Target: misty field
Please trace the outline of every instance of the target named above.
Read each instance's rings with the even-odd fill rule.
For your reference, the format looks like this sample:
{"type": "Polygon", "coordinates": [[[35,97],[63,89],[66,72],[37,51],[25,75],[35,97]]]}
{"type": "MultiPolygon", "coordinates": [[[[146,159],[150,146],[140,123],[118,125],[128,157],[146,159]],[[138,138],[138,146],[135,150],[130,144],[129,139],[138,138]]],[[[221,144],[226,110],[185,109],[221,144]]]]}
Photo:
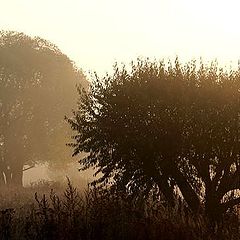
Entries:
{"type": "MultiPolygon", "coordinates": [[[[182,64],[177,57],[173,60],[154,60],[139,58],[127,65],[115,63],[111,74],[106,73],[102,78],[96,72],[87,76],[55,45],[39,37],[32,38],[22,33],[7,31],[0,31],[0,239],[75,239],[92,240],[129,239],[204,240],[239,239],[240,231],[240,68],[235,70],[219,67],[217,61],[209,63],[195,60],[182,64]],[[23,185],[24,174],[42,165],[59,181],[48,181],[36,182],[29,186],[23,185]],[[65,186],[62,182],[72,165],[80,180],[67,178],[65,186]],[[85,187],[83,172],[91,172],[90,183],[85,187]]],[[[36,169],[35,177],[40,176],[36,169]]]]}

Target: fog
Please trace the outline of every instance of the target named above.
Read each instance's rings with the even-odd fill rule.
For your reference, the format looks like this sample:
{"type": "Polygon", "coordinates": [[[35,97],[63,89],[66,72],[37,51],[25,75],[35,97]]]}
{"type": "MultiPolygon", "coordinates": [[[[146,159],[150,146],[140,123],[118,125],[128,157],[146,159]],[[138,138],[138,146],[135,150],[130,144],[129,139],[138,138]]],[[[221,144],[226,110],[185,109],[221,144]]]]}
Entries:
{"type": "Polygon", "coordinates": [[[49,169],[47,165],[36,165],[35,167],[24,172],[23,177],[23,186],[26,187],[30,186],[39,182],[44,182],[48,181],[53,182],[66,183],[67,177],[69,178],[74,185],[79,187],[83,189],[87,188],[89,183],[90,183],[95,179],[93,176],[93,170],[83,171],[85,172],[79,172],[79,165],[77,162],[70,165],[71,166],[66,166],[65,169],[59,170],[49,169]]]}
{"type": "Polygon", "coordinates": [[[37,166],[34,168],[30,169],[26,172],[23,175],[23,186],[25,187],[30,185],[34,182],[40,181],[43,180],[52,180],[49,175],[47,166],[43,165],[39,165],[41,166],[37,166]]]}
{"type": "Polygon", "coordinates": [[[235,239],[228,236],[239,236],[239,175],[240,171],[239,152],[239,99],[240,69],[232,71],[220,69],[216,61],[209,65],[193,60],[183,65],[176,56],[174,61],[158,61],[145,58],[138,58],[127,67],[116,64],[113,68],[113,75],[107,74],[105,78],[101,78],[96,74],[92,74],[90,79],[55,45],[47,40],[37,37],[32,38],[23,33],[11,31],[0,31],[0,186],[1,190],[0,213],[0,238],[7,239],[39,239],[66,239],[99,239],[99,228],[104,239],[111,239],[117,235],[121,239],[146,239],[147,233],[136,230],[132,236],[132,227],[142,226],[157,239],[161,239],[162,233],[155,234],[155,227],[159,228],[166,220],[179,231],[183,228],[187,229],[183,236],[190,236],[190,239],[212,239],[204,236],[214,233],[217,224],[219,239],[235,239]],[[227,224],[218,225],[227,217],[227,224]],[[178,226],[173,225],[177,218],[178,226]]]}

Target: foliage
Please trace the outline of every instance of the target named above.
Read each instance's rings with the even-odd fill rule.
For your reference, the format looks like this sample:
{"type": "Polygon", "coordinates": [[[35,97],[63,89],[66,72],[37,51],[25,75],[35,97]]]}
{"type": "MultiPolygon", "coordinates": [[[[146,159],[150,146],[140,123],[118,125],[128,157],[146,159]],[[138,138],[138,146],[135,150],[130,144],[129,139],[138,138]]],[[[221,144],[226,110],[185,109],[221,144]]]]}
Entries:
{"type": "Polygon", "coordinates": [[[79,161],[83,166],[82,170],[93,167],[103,174],[95,183],[106,184],[110,181],[117,188],[126,188],[132,192],[142,190],[148,192],[153,189],[158,189],[173,206],[176,195],[181,195],[190,209],[195,212],[201,211],[202,206],[211,219],[217,220],[228,210],[240,202],[240,198],[236,193],[240,188],[240,163],[239,159],[240,141],[239,129],[240,103],[240,71],[227,72],[220,68],[213,62],[208,66],[200,62],[199,67],[195,60],[182,66],[176,58],[174,64],[139,59],[127,70],[125,66],[121,67],[115,66],[113,75],[107,75],[101,79],[96,74],[88,91],[78,88],[80,99],[73,117],[67,119],[75,133],[73,137],[74,143],[68,144],[74,148],[73,156],[83,152],[88,152],[87,156],[79,161]],[[226,198],[230,193],[234,193],[231,199],[226,198]]]}
{"type": "Polygon", "coordinates": [[[74,90],[74,85],[80,81],[85,81],[82,74],[74,65],[56,46],[49,42],[38,37],[31,38],[23,33],[1,31],[0,34],[0,140],[1,144],[0,155],[0,181],[4,182],[4,176],[8,183],[12,181],[16,184],[20,184],[24,164],[33,165],[37,162],[51,161],[57,159],[63,160],[66,156],[67,152],[64,147],[68,132],[63,120],[66,113],[73,104],[75,99],[74,90]]]}

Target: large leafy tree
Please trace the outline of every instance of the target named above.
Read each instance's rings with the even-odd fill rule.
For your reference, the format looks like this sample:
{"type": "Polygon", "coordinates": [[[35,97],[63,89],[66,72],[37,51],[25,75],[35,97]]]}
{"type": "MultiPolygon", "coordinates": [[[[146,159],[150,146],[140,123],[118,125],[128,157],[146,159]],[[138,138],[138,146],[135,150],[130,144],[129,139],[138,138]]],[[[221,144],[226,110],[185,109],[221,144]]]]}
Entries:
{"type": "Polygon", "coordinates": [[[229,200],[227,196],[240,188],[239,174],[240,170],[239,154],[240,92],[240,77],[238,71],[227,73],[217,67],[214,63],[207,67],[202,62],[198,68],[194,61],[182,67],[176,58],[175,63],[153,62],[146,60],[139,60],[131,65],[129,70],[115,66],[113,75],[107,75],[100,80],[97,75],[92,81],[89,91],[79,88],[80,101],[73,117],[67,119],[75,133],[73,137],[74,141],[71,145],[74,149],[73,155],[77,155],[82,152],[88,152],[87,157],[79,159],[83,170],[94,166],[97,173],[103,173],[95,183],[104,184],[111,180],[114,186],[127,188],[131,190],[143,189],[147,192],[154,188],[158,188],[169,202],[174,205],[174,196],[180,193],[191,210],[197,211],[203,206],[209,216],[216,219],[229,208],[240,202],[240,197],[235,196],[229,200]]]}
{"type": "Polygon", "coordinates": [[[75,99],[74,91],[75,85],[81,81],[85,81],[82,73],[76,69],[73,63],[56,46],[49,42],[38,37],[32,38],[22,33],[1,31],[0,34],[0,130],[1,148],[0,171],[0,181],[4,184],[22,184],[22,177],[24,165],[34,166],[37,162],[61,160],[67,157],[64,145],[67,129],[64,123],[64,116],[69,110],[75,99]]]}

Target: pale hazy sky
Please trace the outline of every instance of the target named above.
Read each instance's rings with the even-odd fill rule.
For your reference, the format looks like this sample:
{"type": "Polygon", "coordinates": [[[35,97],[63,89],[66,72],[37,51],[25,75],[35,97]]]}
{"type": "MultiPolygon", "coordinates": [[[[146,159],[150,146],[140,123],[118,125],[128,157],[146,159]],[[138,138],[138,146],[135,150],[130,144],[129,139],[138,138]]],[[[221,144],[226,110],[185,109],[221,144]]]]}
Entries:
{"type": "Polygon", "coordinates": [[[21,31],[32,36],[39,36],[53,42],[85,71],[96,71],[102,73],[110,70],[114,61],[129,62],[139,56],[160,58],[178,56],[184,61],[193,57],[197,58],[201,56],[206,60],[218,58],[220,62],[236,64],[240,56],[240,1],[234,0],[131,0],[8,0],[0,0],[0,29],[21,31]]]}

